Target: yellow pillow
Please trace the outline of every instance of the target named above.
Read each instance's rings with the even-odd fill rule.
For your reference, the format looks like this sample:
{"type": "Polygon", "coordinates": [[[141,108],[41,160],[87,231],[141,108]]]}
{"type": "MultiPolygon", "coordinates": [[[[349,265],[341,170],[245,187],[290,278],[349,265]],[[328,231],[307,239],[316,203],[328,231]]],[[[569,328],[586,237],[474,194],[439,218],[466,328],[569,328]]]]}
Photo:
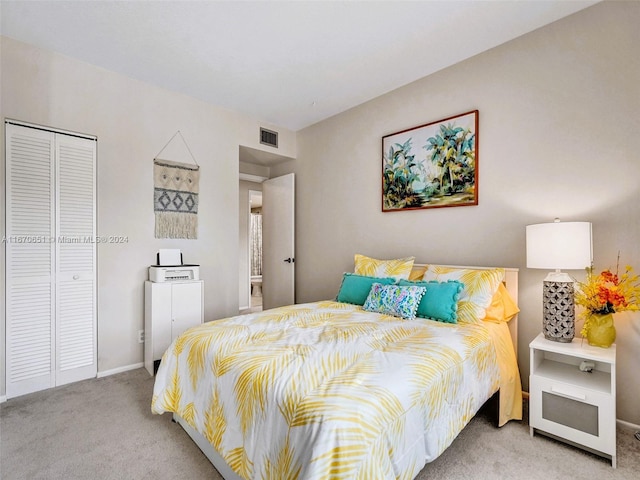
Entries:
{"type": "Polygon", "coordinates": [[[422,279],[427,268],[427,265],[417,266],[414,265],[410,273],[409,278],[408,280],[413,281],[417,281],[422,280],[422,279]]]}
{"type": "Polygon", "coordinates": [[[487,309],[490,305],[494,295],[502,283],[505,272],[503,268],[480,270],[429,265],[423,277],[423,281],[434,280],[444,282],[451,280],[456,280],[462,282],[464,286],[459,298],[457,315],[459,323],[480,323],[485,317],[487,309]]]}
{"type": "Polygon", "coordinates": [[[498,288],[498,289],[494,295],[491,303],[486,312],[485,321],[490,321],[498,323],[509,321],[520,311],[516,303],[502,282],[498,288]]]}
{"type": "Polygon", "coordinates": [[[383,278],[388,277],[394,278],[398,280],[402,279],[407,280],[411,272],[415,257],[409,257],[391,260],[381,260],[375,259],[358,254],[355,254],[355,268],[354,273],[360,275],[383,278]]]}

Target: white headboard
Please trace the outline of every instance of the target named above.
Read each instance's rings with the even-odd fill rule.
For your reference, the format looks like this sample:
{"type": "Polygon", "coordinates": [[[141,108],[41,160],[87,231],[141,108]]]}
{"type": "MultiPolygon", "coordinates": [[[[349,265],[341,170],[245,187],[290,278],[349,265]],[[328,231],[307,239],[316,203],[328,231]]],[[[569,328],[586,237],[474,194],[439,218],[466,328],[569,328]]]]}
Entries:
{"type": "MultiPolygon", "coordinates": [[[[518,302],[518,268],[504,267],[487,267],[469,266],[447,265],[437,265],[439,266],[462,269],[487,270],[498,268],[503,268],[505,271],[505,276],[503,280],[505,286],[507,290],[516,303],[518,302]]],[[[517,315],[509,321],[507,325],[508,325],[515,353],[517,359],[518,349],[518,315],[517,315]]],[[[436,264],[419,264],[415,263],[413,267],[423,267],[436,264]]]]}

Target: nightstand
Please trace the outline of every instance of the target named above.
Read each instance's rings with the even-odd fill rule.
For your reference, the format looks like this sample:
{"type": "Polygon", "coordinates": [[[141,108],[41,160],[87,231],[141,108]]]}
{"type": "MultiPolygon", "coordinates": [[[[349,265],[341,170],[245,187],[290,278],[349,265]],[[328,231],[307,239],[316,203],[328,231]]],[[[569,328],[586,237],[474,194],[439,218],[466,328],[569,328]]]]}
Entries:
{"type": "Polygon", "coordinates": [[[546,340],[541,333],[530,344],[530,394],[529,403],[531,436],[538,432],[611,459],[612,467],[616,468],[616,344],[607,349],[589,346],[586,339],[574,338],[571,343],[563,343],[546,340]],[[583,369],[592,369],[591,373],[581,370],[581,364],[583,369]]]}

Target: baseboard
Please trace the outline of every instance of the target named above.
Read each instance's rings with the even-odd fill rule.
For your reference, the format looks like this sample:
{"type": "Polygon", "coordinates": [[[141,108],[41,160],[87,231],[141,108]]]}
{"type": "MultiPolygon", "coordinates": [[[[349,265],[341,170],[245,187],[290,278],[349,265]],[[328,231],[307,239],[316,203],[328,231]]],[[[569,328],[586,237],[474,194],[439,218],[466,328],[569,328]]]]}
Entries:
{"type": "Polygon", "coordinates": [[[631,429],[640,430],[640,425],[634,424],[633,423],[618,419],[616,421],[619,426],[622,426],[631,429]]]}
{"type": "MultiPolygon", "coordinates": [[[[100,378],[128,371],[133,370],[144,367],[144,362],[138,363],[126,366],[100,372],[97,372],[96,378],[100,378]]],[[[7,396],[0,396],[0,403],[3,403],[7,401],[7,396]]]]}
{"type": "Polygon", "coordinates": [[[133,370],[144,367],[144,362],[138,363],[113,369],[102,371],[97,373],[97,378],[100,378],[128,371],[133,370]]]}

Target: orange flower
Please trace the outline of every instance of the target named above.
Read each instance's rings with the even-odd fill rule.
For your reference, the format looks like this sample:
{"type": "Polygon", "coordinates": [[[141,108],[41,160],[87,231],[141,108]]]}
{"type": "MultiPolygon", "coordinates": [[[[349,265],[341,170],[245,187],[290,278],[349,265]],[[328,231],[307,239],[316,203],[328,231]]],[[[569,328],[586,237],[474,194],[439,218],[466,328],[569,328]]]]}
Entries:
{"type": "Polygon", "coordinates": [[[600,274],[605,282],[610,282],[614,284],[614,285],[618,285],[619,283],[619,279],[617,274],[613,274],[609,269],[605,270],[600,274]]]}
{"type": "Polygon", "coordinates": [[[581,333],[585,337],[595,314],[609,314],[627,310],[640,311],[640,277],[633,274],[633,267],[627,266],[623,274],[619,276],[617,267],[615,275],[609,269],[602,271],[599,275],[594,274],[593,267],[586,268],[587,278],[584,283],[578,282],[575,297],[575,303],[585,308],[581,314],[585,320],[581,333]]]}
{"type": "Polygon", "coordinates": [[[578,282],[575,298],[575,303],[585,308],[584,315],[613,313],[625,310],[640,310],[640,283],[638,275],[633,275],[633,267],[627,266],[623,274],[618,276],[618,270],[614,273],[607,269],[596,275],[592,266],[586,269],[588,279],[583,283],[578,282]]]}

